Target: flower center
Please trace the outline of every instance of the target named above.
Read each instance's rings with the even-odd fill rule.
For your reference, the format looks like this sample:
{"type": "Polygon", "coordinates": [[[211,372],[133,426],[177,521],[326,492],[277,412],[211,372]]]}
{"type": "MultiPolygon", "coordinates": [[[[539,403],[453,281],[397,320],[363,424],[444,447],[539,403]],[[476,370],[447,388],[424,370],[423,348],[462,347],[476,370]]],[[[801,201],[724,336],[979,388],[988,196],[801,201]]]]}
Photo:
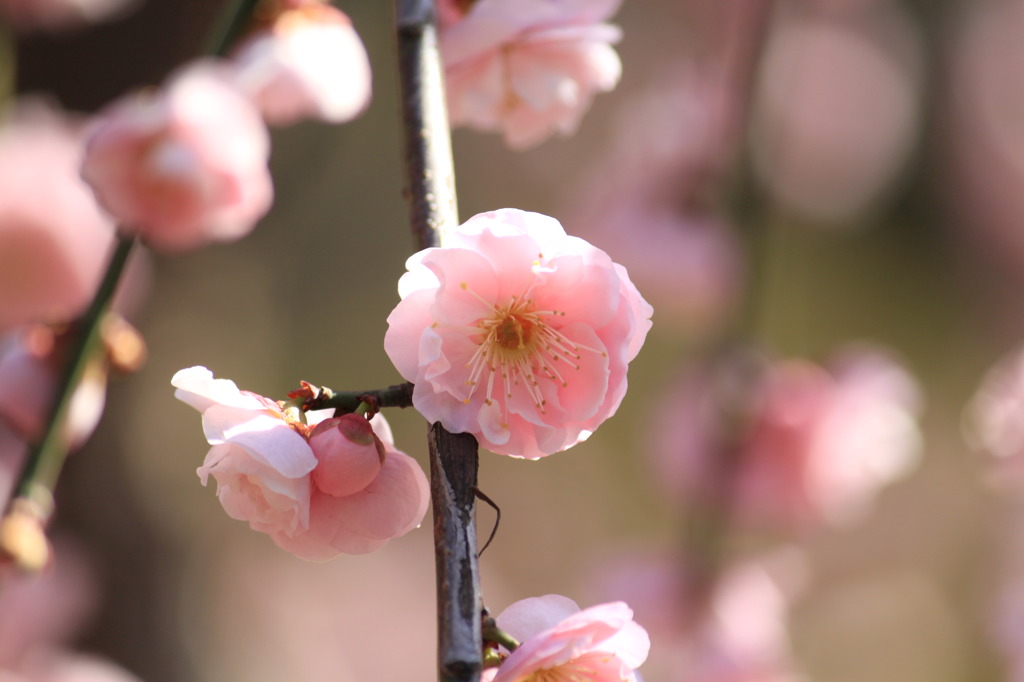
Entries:
{"type": "MultiPolygon", "coordinates": [[[[581,350],[600,352],[595,349],[576,344],[551,324],[554,320],[565,315],[565,311],[549,310],[536,310],[528,290],[524,296],[514,296],[504,305],[491,304],[493,314],[476,322],[473,328],[479,346],[465,366],[470,371],[466,384],[471,387],[469,397],[463,400],[467,405],[480,383],[486,383],[485,404],[491,405],[495,397],[495,382],[500,377],[505,398],[510,399],[515,388],[522,386],[540,412],[544,414],[546,401],[541,391],[540,380],[547,379],[564,387],[568,387],[567,374],[568,369],[580,370],[581,350]]],[[[468,284],[462,283],[461,288],[469,290],[468,284]]]]}

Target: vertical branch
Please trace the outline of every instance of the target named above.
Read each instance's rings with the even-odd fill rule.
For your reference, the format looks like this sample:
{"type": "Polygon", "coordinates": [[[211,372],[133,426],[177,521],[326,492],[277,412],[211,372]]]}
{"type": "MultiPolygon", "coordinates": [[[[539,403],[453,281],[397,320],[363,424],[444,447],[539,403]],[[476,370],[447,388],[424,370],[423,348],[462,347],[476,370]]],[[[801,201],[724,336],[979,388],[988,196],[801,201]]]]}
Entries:
{"type": "Polygon", "coordinates": [[[401,88],[401,102],[407,185],[406,190],[410,213],[410,223],[419,249],[438,246],[444,229],[455,227],[458,223],[454,174],[442,66],[438,50],[433,0],[397,0],[398,53],[401,88]]]}
{"type": "Polygon", "coordinates": [[[475,501],[474,492],[478,471],[477,441],[470,434],[449,434],[439,423],[431,424],[429,435],[431,487],[434,522],[436,578],[437,582],[439,678],[442,682],[467,682],[479,680],[482,667],[482,638],[480,624],[482,600],[480,595],[475,524],[475,501]]]}
{"type": "MultiPolygon", "coordinates": [[[[474,490],[477,482],[478,459],[476,439],[467,434],[450,434],[438,423],[430,426],[429,443],[437,589],[439,679],[443,682],[476,682],[482,671],[482,640],[480,628],[481,599],[476,551],[474,490]]],[[[438,50],[432,0],[397,0],[397,31],[405,162],[411,227],[419,249],[439,245],[443,231],[458,224],[454,177],[442,68],[438,50]]]]}

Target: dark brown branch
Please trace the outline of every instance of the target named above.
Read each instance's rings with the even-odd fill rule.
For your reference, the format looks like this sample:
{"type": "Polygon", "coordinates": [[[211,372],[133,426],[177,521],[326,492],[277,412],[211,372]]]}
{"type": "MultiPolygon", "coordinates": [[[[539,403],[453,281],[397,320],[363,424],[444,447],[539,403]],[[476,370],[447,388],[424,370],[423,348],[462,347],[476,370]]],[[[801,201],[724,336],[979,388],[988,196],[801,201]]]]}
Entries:
{"type": "MultiPolygon", "coordinates": [[[[431,487],[434,521],[438,613],[438,653],[439,679],[443,682],[478,682],[482,671],[481,598],[477,557],[474,492],[477,480],[478,459],[476,438],[466,434],[451,434],[438,424],[432,424],[429,433],[431,487]]],[[[442,232],[458,225],[454,176],[442,68],[437,46],[434,6],[432,0],[397,0],[397,28],[403,131],[411,228],[419,249],[440,245],[442,232]]]]}
{"type": "Polygon", "coordinates": [[[439,245],[441,232],[458,224],[455,184],[442,68],[438,52],[432,0],[397,0],[398,20],[398,50],[400,74],[404,146],[407,175],[406,195],[409,202],[410,222],[417,245],[420,249],[439,245]]]}
{"type": "Polygon", "coordinates": [[[432,498],[434,513],[435,559],[438,596],[439,679],[443,682],[479,680],[482,669],[482,638],[480,626],[481,600],[479,585],[475,523],[475,486],[466,486],[469,481],[476,481],[478,468],[477,441],[470,434],[450,434],[438,423],[430,427],[429,440],[432,498]]]}

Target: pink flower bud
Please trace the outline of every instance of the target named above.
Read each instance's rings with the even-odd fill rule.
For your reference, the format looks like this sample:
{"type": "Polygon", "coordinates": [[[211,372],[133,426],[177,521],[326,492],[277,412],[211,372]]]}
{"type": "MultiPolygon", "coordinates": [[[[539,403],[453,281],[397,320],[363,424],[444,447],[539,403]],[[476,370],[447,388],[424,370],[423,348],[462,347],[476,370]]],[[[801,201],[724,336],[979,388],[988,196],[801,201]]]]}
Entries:
{"type": "Polygon", "coordinates": [[[319,463],[312,473],[313,483],[321,491],[335,497],[342,497],[354,494],[366,488],[379,474],[385,458],[384,446],[373,432],[369,422],[361,416],[354,414],[347,414],[340,417],[328,419],[318,425],[310,435],[309,443],[319,463]]]}
{"type": "Polygon", "coordinates": [[[228,81],[228,74],[213,62],[200,62],[179,73],[166,87],[155,93],[143,93],[121,100],[103,113],[87,147],[81,174],[104,207],[120,221],[122,230],[135,232],[150,245],[170,252],[190,249],[215,241],[231,241],[246,235],[266,212],[272,201],[272,186],[268,168],[269,136],[258,112],[228,81]]]}

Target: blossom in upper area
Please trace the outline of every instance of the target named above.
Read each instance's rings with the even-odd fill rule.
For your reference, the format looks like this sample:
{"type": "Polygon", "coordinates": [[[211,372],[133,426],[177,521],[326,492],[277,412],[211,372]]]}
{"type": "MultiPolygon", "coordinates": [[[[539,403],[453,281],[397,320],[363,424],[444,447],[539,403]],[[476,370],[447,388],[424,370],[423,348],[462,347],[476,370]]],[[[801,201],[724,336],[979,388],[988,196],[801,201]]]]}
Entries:
{"type": "Polygon", "coordinates": [[[407,260],[408,271],[398,283],[402,299],[389,317],[384,347],[401,375],[414,383],[413,404],[429,421],[440,422],[448,431],[473,433],[482,445],[498,453],[534,459],[565,449],[581,441],[616,411],[626,392],[628,363],[637,355],[649,329],[652,310],[633,285],[624,268],[584,240],[567,235],[556,219],[510,208],[478,215],[444,236],[443,247],[423,250],[407,260]]]}
{"type": "Polygon", "coordinates": [[[366,51],[349,18],[339,10],[325,3],[313,2],[282,12],[271,25],[250,37],[234,56],[236,68],[235,82],[255,103],[270,124],[287,125],[310,117],[334,123],[350,121],[367,107],[371,93],[371,71],[366,51]]]}
{"type": "Polygon", "coordinates": [[[482,682],[530,682],[544,680],[568,680],[581,679],[612,682],[635,681],[637,677],[634,671],[646,660],[650,646],[648,635],[642,627],[633,621],[633,613],[625,603],[617,602],[599,605],[581,611],[574,601],[559,595],[548,595],[521,600],[511,605],[496,618],[497,626],[521,643],[498,668],[487,669],[482,676],[482,682]]]}
{"type": "MultiPolygon", "coordinates": [[[[762,60],[751,135],[751,158],[754,171],[778,201],[819,221],[858,224],[856,218],[877,205],[906,163],[920,126],[923,42],[905,12],[896,3],[847,3],[848,8],[795,13],[777,21],[762,60]]],[[[978,110],[979,97],[966,97],[978,110]]]]}
{"type": "Polygon", "coordinates": [[[0,333],[26,323],[66,321],[83,312],[98,285],[114,240],[113,224],[100,211],[89,189],[78,175],[82,138],[80,123],[54,107],[38,100],[16,101],[0,128],[0,241],[0,333]]]}
{"type": "Polygon", "coordinates": [[[387,423],[379,414],[373,419],[371,434],[348,423],[355,415],[331,418],[327,411],[308,412],[306,424],[287,414],[277,402],[239,388],[229,380],[215,379],[207,368],[194,367],[180,371],[172,378],[177,397],[202,413],[204,433],[212,447],[197,472],[204,486],[211,475],[216,480],[218,497],[230,517],[248,522],[253,529],[268,534],[281,547],[309,560],[326,560],[342,552],[356,554],[371,552],[419,525],[425,513],[429,492],[425,475],[413,459],[395,449],[387,423]],[[318,464],[327,468],[317,473],[318,464]]]}
{"type": "Polygon", "coordinates": [[[138,234],[149,246],[168,251],[187,250],[214,241],[231,241],[246,235],[270,207],[273,191],[267,163],[269,155],[269,136],[260,115],[251,102],[230,83],[230,70],[217,62],[199,62],[178,73],[163,89],[128,96],[101,113],[89,139],[81,172],[104,208],[120,221],[120,230],[138,234]]]}
{"type": "Polygon", "coordinates": [[[39,30],[56,32],[102,21],[117,15],[135,3],[131,0],[0,0],[0,18],[18,31],[27,32],[39,30]]]}
{"type": "Polygon", "coordinates": [[[614,14],[622,0],[477,0],[463,13],[461,3],[450,0],[441,3],[439,40],[445,71],[449,114],[453,125],[466,125],[488,131],[502,131],[509,147],[526,148],[537,144],[556,132],[566,135],[573,133],[596,92],[613,90],[621,74],[621,61],[611,45],[620,39],[620,29],[604,22],[614,14]]]}
{"type": "MultiPolygon", "coordinates": [[[[888,354],[868,348],[850,348],[824,368],[806,361],[792,360],[768,365],[755,383],[744,435],[736,446],[732,503],[742,521],[755,525],[767,523],[790,528],[810,528],[822,523],[843,524],[863,515],[879,489],[909,471],[917,461],[923,444],[916,419],[921,407],[920,389],[909,373],[888,354]]],[[[715,487],[712,481],[723,445],[734,437],[711,388],[723,378],[712,371],[685,376],[666,402],[655,428],[658,478],[678,500],[715,487]]]]}

